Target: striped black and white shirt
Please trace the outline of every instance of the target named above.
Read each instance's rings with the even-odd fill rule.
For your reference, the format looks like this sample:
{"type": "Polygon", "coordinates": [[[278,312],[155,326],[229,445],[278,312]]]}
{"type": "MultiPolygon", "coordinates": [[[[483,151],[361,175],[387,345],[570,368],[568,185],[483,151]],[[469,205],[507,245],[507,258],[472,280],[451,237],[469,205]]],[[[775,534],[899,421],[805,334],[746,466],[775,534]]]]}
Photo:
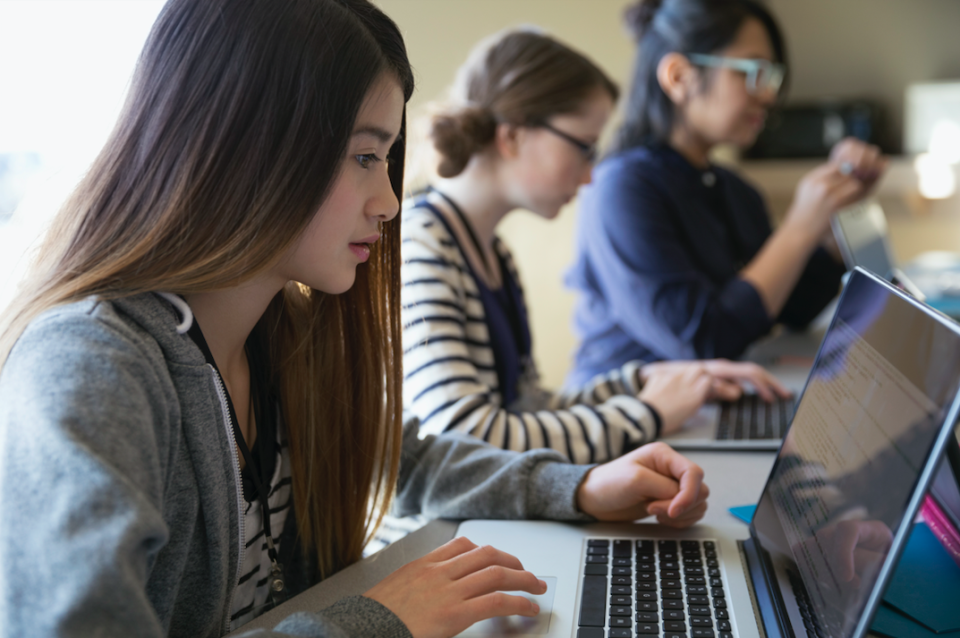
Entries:
{"type": "MultiPolygon", "coordinates": [[[[269,601],[271,564],[265,540],[260,501],[255,499],[247,500],[243,518],[244,550],[241,559],[242,563],[240,580],[233,593],[230,622],[230,631],[235,630],[257,617],[269,601]]],[[[278,434],[277,462],[270,483],[268,502],[270,512],[270,524],[274,539],[278,539],[292,505],[292,488],[289,452],[286,438],[280,435],[283,431],[282,425],[278,434]]]]}
{"type": "Polygon", "coordinates": [[[642,387],[639,373],[642,362],[632,362],[591,380],[584,388],[554,394],[540,387],[531,357],[523,360],[516,400],[505,406],[503,389],[499,388],[492,337],[477,282],[495,291],[502,284],[501,277],[511,277],[523,294],[509,250],[497,237],[493,247],[508,272],[491,272],[472,239],[467,220],[441,195],[434,191],[405,203],[402,222],[402,303],[404,383],[404,409],[420,418],[423,431],[435,434],[450,430],[468,432],[499,447],[519,451],[543,447],[554,448],[578,463],[603,462],[655,438],[658,419],[647,405],[636,398],[642,387]]]}

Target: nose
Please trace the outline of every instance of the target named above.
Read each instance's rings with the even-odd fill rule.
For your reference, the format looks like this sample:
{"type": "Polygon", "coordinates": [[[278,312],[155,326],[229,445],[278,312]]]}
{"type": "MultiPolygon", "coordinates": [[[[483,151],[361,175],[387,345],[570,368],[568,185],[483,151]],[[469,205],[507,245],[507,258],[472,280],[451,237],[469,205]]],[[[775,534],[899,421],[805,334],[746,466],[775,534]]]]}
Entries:
{"type": "Polygon", "coordinates": [[[585,165],[581,172],[579,182],[579,186],[587,185],[592,182],[592,172],[594,167],[592,162],[585,165]]]}
{"type": "Polygon", "coordinates": [[[390,181],[387,162],[383,162],[384,168],[376,181],[376,188],[368,200],[366,209],[368,216],[382,222],[390,221],[399,213],[400,207],[400,203],[390,181]]]}
{"type": "Polygon", "coordinates": [[[755,93],[755,97],[764,107],[769,108],[775,104],[778,96],[778,91],[768,87],[767,87],[755,93]]]}

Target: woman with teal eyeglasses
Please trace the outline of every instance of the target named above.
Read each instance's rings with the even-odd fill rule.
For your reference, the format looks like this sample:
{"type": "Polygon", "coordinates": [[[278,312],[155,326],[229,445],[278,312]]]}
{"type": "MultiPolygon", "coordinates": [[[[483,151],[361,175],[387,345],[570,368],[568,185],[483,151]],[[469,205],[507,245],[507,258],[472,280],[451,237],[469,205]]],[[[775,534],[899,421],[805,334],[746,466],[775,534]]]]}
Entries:
{"type": "Polygon", "coordinates": [[[776,323],[803,328],[835,296],[844,269],[830,234],[830,218],[836,211],[867,195],[887,164],[876,148],[851,139],[838,143],[828,161],[802,178],[784,222],[774,231],[761,195],[733,172],[711,164],[708,153],[719,143],[750,147],[763,127],[767,112],[777,101],[788,70],[782,34],[767,9],[756,0],[641,0],[627,9],[626,20],[638,40],[633,76],[612,150],[594,170],[592,183],[581,190],[576,256],[566,284],[578,294],[574,323],[582,341],[569,382],[572,386],[630,360],[736,358],[776,323]]]}

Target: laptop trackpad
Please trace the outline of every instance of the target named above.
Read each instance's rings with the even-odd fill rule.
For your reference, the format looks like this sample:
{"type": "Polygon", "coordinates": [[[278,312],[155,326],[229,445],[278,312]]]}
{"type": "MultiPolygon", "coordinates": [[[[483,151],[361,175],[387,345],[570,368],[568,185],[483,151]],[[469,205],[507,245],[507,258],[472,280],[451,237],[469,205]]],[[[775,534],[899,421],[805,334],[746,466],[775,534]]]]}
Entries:
{"type": "Polygon", "coordinates": [[[499,617],[486,620],[476,623],[457,636],[467,638],[505,636],[542,636],[548,634],[553,613],[553,603],[557,582],[556,577],[537,576],[547,584],[547,590],[543,595],[535,596],[525,592],[506,592],[506,593],[525,597],[540,605],[540,613],[535,617],[515,616],[499,617]]]}

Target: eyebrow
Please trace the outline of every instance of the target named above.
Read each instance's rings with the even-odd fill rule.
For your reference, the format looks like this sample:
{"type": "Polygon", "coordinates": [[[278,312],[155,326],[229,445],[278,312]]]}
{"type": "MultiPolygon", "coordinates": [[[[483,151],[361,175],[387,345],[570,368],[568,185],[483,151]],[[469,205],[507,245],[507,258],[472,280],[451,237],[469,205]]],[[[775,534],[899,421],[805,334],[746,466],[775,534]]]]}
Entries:
{"type": "Polygon", "coordinates": [[[374,137],[384,144],[392,141],[394,137],[393,133],[381,128],[374,126],[362,126],[362,127],[355,129],[352,136],[369,135],[374,137]]]}

